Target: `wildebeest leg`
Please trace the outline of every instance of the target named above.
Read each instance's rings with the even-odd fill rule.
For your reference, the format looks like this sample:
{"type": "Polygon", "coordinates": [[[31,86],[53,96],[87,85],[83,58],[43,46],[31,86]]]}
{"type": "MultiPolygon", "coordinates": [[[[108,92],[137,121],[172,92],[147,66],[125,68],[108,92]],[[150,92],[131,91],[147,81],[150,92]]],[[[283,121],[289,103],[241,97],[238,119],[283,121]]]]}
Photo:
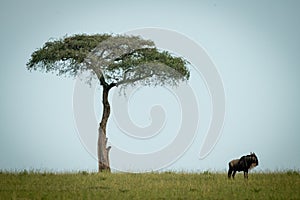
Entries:
{"type": "Polygon", "coordinates": [[[247,179],[248,179],[248,170],[244,171],[244,178],[247,179]]]}
{"type": "Polygon", "coordinates": [[[232,168],[230,164],[229,162],[229,164],[228,177],[230,180],[232,172],[232,168]]]}
{"type": "Polygon", "coordinates": [[[233,180],[234,179],[236,172],[234,169],[232,176],[233,180]]]}
{"type": "Polygon", "coordinates": [[[231,178],[232,170],[230,168],[228,171],[228,178],[230,179],[231,178]]]}

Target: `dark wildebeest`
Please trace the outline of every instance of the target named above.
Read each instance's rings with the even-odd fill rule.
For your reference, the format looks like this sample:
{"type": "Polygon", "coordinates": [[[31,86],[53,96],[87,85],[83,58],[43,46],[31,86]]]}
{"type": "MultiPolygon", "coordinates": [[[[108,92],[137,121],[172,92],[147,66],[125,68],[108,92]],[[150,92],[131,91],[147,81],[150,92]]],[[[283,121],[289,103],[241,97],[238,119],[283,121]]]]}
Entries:
{"type": "Polygon", "coordinates": [[[237,170],[239,172],[242,171],[244,172],[244,178],[247,178],[248,180],[248,170],[252,168],[253,168],[258,165],[258,159],[255,153],[250,153],[250,155],[243,156],[239,159],[236,159],[229,162],[228,178],[231,178],[231,174],[232,176],[233,180],[237,170]]]}

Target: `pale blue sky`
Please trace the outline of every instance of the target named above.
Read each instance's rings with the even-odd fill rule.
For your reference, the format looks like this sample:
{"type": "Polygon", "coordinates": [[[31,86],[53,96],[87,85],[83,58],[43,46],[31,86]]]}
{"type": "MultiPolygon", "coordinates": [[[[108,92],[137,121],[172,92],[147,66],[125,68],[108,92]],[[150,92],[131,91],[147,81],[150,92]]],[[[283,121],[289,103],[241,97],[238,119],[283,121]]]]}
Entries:
{"type": "MultiPolygon", "coordinates": [[[[5,0],[0,2],[0,23],[1,27],[0,48],[1,61],[0,70],[0,85],[2,94],[0,101],[0,169],[4,170],[25,169],[43,169],[59,171],[86,170],[97,171],[97,163],[82,145],[78,136],[74,120],[72,103],[74,80],[49,74],[26,71],[26,65],[31,53],[49,39],[77,33],[121,33],[143,27],[154,27],[173,30],[185,35],[203,47],[218,69],[224,83],[226,98],[226,117],[221,137],[212,152],[203,160],[199,160],[199,152],[204,136],[200,130],[188,151],[178,160],[165,169],[191,171],[214,170],[222,171],[226,168],[229,160],[252,151],[257,153],[260,163],[256,170],[300,169],[299,149],[300,134],[300,93],[299,88],[300,62],[299,37],[300,33],[299,14],[300,5],[299,1],[174,1],[59,1],[27,1],[5,0]]],[[[193,84],[194,90],[198,91],[199,107],[204,109],[204,115],[209,116],[209,109],[205,110],[209,105],[209,99],[201,96],[200,86],[193,84]]],[[[123,137],[118,141],[116,124],[110,119],[111,141],[116,143],[126,141],[123,137]]],[[[132,118],[138,123],[147,124],[147,120],[140,117],[141,113],[132,110],[132,118]]],[[[171,116],[178,113],[171,108],[171,116]]],[[[204,120],[209,121],[207,116],[204,120]]]]}

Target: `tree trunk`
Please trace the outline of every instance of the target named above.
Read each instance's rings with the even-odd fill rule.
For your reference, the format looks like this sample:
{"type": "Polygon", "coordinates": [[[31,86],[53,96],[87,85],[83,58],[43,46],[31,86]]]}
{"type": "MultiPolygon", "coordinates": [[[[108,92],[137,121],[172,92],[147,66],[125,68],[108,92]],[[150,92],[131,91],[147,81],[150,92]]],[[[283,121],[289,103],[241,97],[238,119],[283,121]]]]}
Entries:
{"type": "Polygon", "coordinates": [[[110,113],[110,105],[108,99],[109,90],[112,88],[106,85],[103,85],[103,97],[102,95],[103,111],[102,118],[99,126],[98,133],[99,133],[98,138],[98,168],[99,172],[106,171],[110,172],[109,156],[110,146],[107,147],[107,140],[108,140],[106,136],[106,127],[107,123],[110,113]]]}

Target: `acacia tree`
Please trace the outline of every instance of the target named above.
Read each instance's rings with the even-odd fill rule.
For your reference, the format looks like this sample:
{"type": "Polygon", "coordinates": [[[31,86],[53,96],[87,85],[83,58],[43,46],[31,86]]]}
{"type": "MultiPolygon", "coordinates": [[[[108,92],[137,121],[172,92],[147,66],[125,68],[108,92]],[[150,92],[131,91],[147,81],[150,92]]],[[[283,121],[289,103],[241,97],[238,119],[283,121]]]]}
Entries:
{"type": "Polygon", "coordinates": [[[168,52],[157,49],[153,41],[143,39],[138,36],[115,35],[107,34],[86,35],[80,34],[46,42],[42,47],[33,52],[30,59],[27,64],[27,70],[38,70],[44,72],[52,72],[58,75],[65,75],[75,77],[84,72],[90,72],[90,78],[96,77],[102,87],[102,99],[103,109],[101,122],[99,123],[98,136],[98,166],[99,172],[105,170],[110,171],[109,156],[109,151],[111,147],[107,147],[106,125],[110,114],[110,105],[108,99],[109,91],[114,87],[140,84],[149,86],[154,85],[167,85],[176,86],[179,82],[188,80],[190,74],[187,68],[188,62],[183,58],[174,56],[168,52]]]}

